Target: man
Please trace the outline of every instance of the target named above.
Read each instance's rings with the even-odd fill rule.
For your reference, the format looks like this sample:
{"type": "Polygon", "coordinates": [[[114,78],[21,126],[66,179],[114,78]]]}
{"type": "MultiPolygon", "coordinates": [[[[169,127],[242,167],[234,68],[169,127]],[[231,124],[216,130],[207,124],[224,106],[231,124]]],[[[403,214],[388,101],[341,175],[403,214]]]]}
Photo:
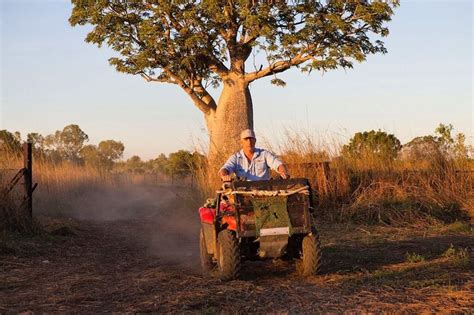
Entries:
{"type": "Polygon", "coordinates": [[[242,149],[231,156],[218,172],[223,181],[230,181],[230,174],[235,173],[237,177],[245,179],[249,181],[264,180],[268,180],[270,177],[270,168],[278,172],[283,179],[289,178],[288,170],[281,160],[277,158],[274,154],[266,150],[255,147],[256,139],[254,131],[250,129],[242,130],[240,137],[240,142],[242,149]]]}

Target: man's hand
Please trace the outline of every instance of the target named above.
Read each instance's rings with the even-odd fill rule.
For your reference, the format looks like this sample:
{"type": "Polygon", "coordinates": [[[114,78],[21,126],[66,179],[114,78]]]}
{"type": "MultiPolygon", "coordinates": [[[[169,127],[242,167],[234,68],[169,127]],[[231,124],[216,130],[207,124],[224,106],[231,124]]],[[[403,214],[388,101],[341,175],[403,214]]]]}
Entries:
{"type": "Polygon", "coordinates": [[[226,170],[228,169],[221,169],[219,172],[220,177],[223,182],[230,182],[231,180],[231,176],[230,176],[228,171],[226,170]]]}
{"type": "Polygon", "coordinates": [[[284,164],[283,164],[278,167],[278,172],[280,176],[284,179],[288,179],[290,176],[286,167],[284,164]]]}

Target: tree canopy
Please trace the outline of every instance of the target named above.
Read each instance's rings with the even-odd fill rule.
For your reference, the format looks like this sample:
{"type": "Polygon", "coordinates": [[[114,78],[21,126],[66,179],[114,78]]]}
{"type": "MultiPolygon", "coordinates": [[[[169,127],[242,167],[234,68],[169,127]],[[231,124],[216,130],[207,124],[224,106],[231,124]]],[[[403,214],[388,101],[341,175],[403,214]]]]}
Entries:
{"type": "Polygon", "coordinates": [[[387,132],[371,130],[372,131],[358,132],[350,139],[349,143],[343,146],[342,151],[343,155],[358,159],[364,159],[370,156],[385,160],[391,160],[395,159],[402,146],[399,140],[392,134],[385,133],[387,132]]]}
{"type": "Polygon", "coordinates": [[[84,160],[85,164],[104,170],[111,170],[115,162],[122,158],[124,150],[124,146],[121,142],[112,140],[106,140],[100,142],[97,146],[93,145],[87,145],[83,147],[80,151],[80,157],[84,160]]]}
{"type": "Polygon", "coordinates": [[[14,133],[8,132],[10,131],[3,129],[5,130],[0,130],[0,152],[11,153],[17,154],[17,153],[21,152],[21,137],[19,133],[18,132],[14,133]]]}
{"type": "MultiPolygon", "coordinates": [[[[289,1],[267,0],[112,0],[72,0],[73,10],[69,20],[72,26],[91,24],[93,28],[86,37],[86,41],[100,46],[104,44],[119,52],[119,56],[113,57],[108,60],[118,71],[141,76],[150,81],[177,84],[189,95],[200,110],[207,113],[216,109],[216,103],[208,91],[207,87],[234,82],[238,78],[248,83],[263,77],[274,75],[296,65],[303,71],[334,69],[338,67],[351,68],[354,61],[363,61],[368,54],[385,53],[384,43],[376,37],[388,36],[389,31],[385,24],[390,19],[399,0],[295,0],[289,1]],[[253,51],[265,53],[268,61],[267,65],[254,65],[253,71],[246,71],[245,62],[253,51]]],[[[284,81],[274,78],[271,83],[283,85],[284,81]]]]}
{"type": "MultiPolygon", "coordinates": [[[[36,159],[40,159],[54,163],[65,162],[72,162],[76,164],[86,164],[103,169],[110,170],[115,162],[121,159],[125,148],[122,142],[113,140],[102,140],[98,145],[86,144],[90,137],[83,131],[79,125],[71,124],[66,126],[61,130],[56,130],[54,133],[44,136],[39,133],[35,132],[28,133],[25,140],[32,143],[34,148],[33,153],[36,159]]],[[[12,133],[7,130],[0,130],[0,153],[8,153],[21,154],[21,145],[23,141],[19,132],[12,133]]]]}
{"type": "MultiPolygon", "coordinates": [[[[79,162],[80,158],[80,154],[79,153],[83,146],[89,139],[87,134],[76,124],[71,124],[64,127],[63,130],[58,130],[53,134],[46,136],[42,142],[45,150],[47,152],[51,155],[55,155],[57,159],[62,159],[79,162]]],[[[29,134],[28,138],[35,140],[42,140],[38,134],[29,134]]]]}

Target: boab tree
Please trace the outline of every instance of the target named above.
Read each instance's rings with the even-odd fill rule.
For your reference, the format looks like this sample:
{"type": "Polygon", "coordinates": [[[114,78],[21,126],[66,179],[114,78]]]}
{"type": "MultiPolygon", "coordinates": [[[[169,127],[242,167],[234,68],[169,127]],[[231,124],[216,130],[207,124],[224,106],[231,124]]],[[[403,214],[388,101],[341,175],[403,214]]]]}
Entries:
{"type": "MultiPolygon", "coordinates": [[[[380,38],[389,34],[385,23],[390,20],[399,0],[295,0],[289,1],[263,0],[72,0],[73,7],[70,22],[72,26],[89,24],[93,26],[85,41],[100,46],[104,43],[119,52],[119,56],[108,60],[118,71],[141,76],[149,82],[162,82],[176,84],[188,94],[195,105],[204,115],[210,137],[209,156],[211,160],[219,156],[218,151],[224,155],[236,149],[238,134],[243,129],[253,127],[253,107],[249,84],[255,80],[282,72],[292,67],[298,67],[303,71],[351,68],[354,61],[363,62],[368,54],[385,53],[386,49],[380,38]],[[265,53],[268,64],[255,66],[249,70],[246,62],[253,52],[265,53]],[[222,91],[218,101],[209,94],[209,88],[222,85],[222,91]]],[[[278,85],[286,84],[275,76],[271,83],[278,85]]]]}

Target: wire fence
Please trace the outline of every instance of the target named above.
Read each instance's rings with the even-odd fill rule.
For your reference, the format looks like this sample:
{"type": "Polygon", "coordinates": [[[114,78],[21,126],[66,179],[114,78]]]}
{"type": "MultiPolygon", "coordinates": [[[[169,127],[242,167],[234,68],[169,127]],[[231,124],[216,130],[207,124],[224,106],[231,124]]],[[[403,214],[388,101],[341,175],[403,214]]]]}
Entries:
{"type": "Polygon", "coordinates": [[[23,146],[23,167],[18,169],[8,168],[0,169],[0,209],[4,212],[11,211],[12,208],[16,213],[17,215],[29,217],[31,220],[33,212],[33,192],[38,184],[33,185],[32,178],[33,169],[32,160],[32,143],[25,143],[23,146]]]}

